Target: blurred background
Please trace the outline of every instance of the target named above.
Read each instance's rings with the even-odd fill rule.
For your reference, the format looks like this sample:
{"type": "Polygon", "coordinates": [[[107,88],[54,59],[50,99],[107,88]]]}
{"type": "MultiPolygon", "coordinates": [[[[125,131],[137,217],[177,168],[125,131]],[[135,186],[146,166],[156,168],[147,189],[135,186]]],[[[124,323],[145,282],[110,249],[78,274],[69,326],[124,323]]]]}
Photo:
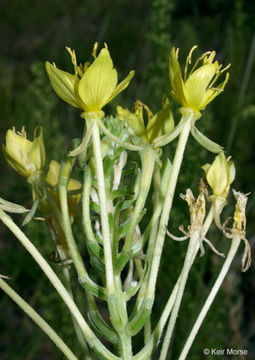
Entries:
{"type": "MultiPolygon", "coordinates": [[[[24,124],[30,139],[37,124],[43,126],[48,162],[52,159],[61,160],[64,155],[63,148],[70,143],[72,138],[81,136],[83,122],[78,111],[61,101],[52,91],[44,69],[45,61],[55,62],[59,68],[72,72],[72,66],[65,45],[76,49],[78,61],[83,62],[90,59],[94,42],[98,41],[100,47],[106,41],[121,79],[132,69],[137,70],[129,88],[106,108],[106,113],[114,112],[117,103],[130,108],[136,98],[149,105],[154,112],[160,108],[162,94],[169,94],[168,59],[171,46],[180,47],[180,61],[184,61],[191,47],[196,43],[199,47],[198,54],[208,50],[216,50],[219,62],[225,64],[231,63],[230,80],[224,92],[207,108],[197,126],[207,136],[225,147],[227,155],[232,155],[237,169],[237,175],[234,185],[235,189],[250,193],[247,211],[248,225],[247,234],[252,250],[252,266],[245,274],[241,273],[242,246],[228,276],[215,301],[188,356],[189,360],[211,359],[201,351],[205,348],[224,348],[248,349],[247,359],[255,359],[255,286],[254,263],[255,228],[255,196],[254,187],[255,165],[255,93],[254,89],[255,77],[254,57],[255,49],[255,2],[251,0],[115,0],[63,0],[25,1],[11,0],[7,3],[0,0],[1,17],[0,30],[0,141],[4,143],[6,130],[14,125],[19,131],[24,124]]],[[[81,358],[71,325],[69,314],[38,267],[18,242],[4,227],[0,224],[0,273],[11,277],[10,284],[32,305],[44,316],[81,358]]],[[[0,360],[30,360],[63,359],[62,355],[45,335],[1,291],[0,296],[0,360]]],[[[176,359],[190,329],[224,261],[206,248],[205,256],[196,260],[190,275],[175,333],[175,338],[169,353],[169,358],[176,359]]],[[[155,319],[159,314],[179,274],[187,245],[166,239],[158,285],[155,319]]],[[[214,159],[191,138],[187,148],[176,195],[182,192],[189,186],[196,193],[197,184],[202,174],[201,165],[214,159]]],[[[26,182],[7,165],[1,151],[0,158],[1,188],[0,197],[28,206],[32,205],[30,190],[26,182]]],[[[55,249],[44,225],[39,232],[35,221],[26,226],[26,232],[47,260],[55,249]]],[[[188,210],[177,195],[169,227],[177,236],[177,227],[181,224],[187,224],[188,210]]],[[[223,237],[214,227],[207,236],[219,250],[226,253],[231,241],[223,237]]],[[[233,213],[234,203],[231,194],[228,207],[223,214],[224,219],[233,213]]],[[[172,156],[175,143],[165,150],[172,156]]],[[[59,271],[58,265],[51,263],[55,270],[59,271]]],[[[18,225],[23,220],[17,217],[18,225]]],[[[238,355],[235,359],[246,359],[238,355]]]]}

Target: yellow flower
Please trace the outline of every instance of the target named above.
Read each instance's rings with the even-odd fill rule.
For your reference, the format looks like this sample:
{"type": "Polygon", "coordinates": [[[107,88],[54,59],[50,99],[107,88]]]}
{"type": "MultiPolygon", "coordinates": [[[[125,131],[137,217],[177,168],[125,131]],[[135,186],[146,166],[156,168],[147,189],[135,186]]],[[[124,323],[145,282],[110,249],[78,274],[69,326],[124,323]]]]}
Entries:
{"type": "Polygon", "coordinates": [[[178,58],[179,49],[173,48],[170,53],[169,64],[169,73],[172,90],[171,94],[182,107],[188,107],[195,111],[204,110],[207,105],[218,95],[222,92],[229,78],[229,74],[227,73],[224,81],[215,87],[213,86],[219,77],[230,65],[222,69],[222,65],[219,65],[218,61],[214,61],[215,55],[215,51],[204,53],[195,63],[188,75],[188,65],[191,64],[191,59],[192,53],[197,46],[194,46],[187,57],[184,75],[183,78],[178,58]],[[202,65],[198,67],[199,61],[202,61],[202,65]]]}
{"type": "Polygon", "coordinates": [[[104,106],[108,103],[128,86],[130,81],[134,75],[135,71],[130,71],[129,75],[121,82],[118,85],[118,77],[116,69],[114,69],[112,60],[106,44],[105,46],[100,52],[98,56],[96,56],[97,42],[94,47],[93,54],[94,60],[90,66],[88,62],[83,65],[77,66],[75,51],[68,48],[67,49],[71,56],[72,62],[74,66],[74,75],[59,69],[53,63],[53,65],[46,61],[46,68],[52,87],[58,95],[62,99],[73,106],[81,109],[86,113],[90,112],[99,113],[104,106]]]}
{"type": "Polygon", "coordinates": [[[146,142],[152,144],[155,139],[171,131],[174,127],[174,121],[170,106],[168,99],[164,99],[162,108],[154,115],[148,107],[144,104],[137,100],[134,105],[134,112],[131,112],[127,109],[117,106],[117,112],[118,116],[121,120],[125,120],[134,132],[136,136],[138,136],[146,142]],[[146,112],[147,118],[145,122],[144,115],[144,109],[146,112]]]}
{"type": "Polygon", "coordinates": [[[21,175],[27,178],[34,173],[43,169],[45,162],[45,151],[43,139],[43,132],[41,128],[39,136],[35,136],[33,141],[29,141],[26,137],[26,132],[23,126],[21,132],[16,132],[14,128],[7,131],[6,138],[6,145],[7,146],[3,145],[3,151],[6,159],[9,164],[21,175]]]}
{"type": "Polygon", "coordinates": [[[211,165],[207,164],[202,167],[205,171],[207,181],[211,188],[213,192],[213,197],[217,197],[219,196],[225,199],[227,198],[230,188],[231,183],[234,181],[235,175],[235,167],[233,162],[226,158],[222,151],[215,159],[211,165]]]}
{"type": "MultiPolygon", "coordinates": [[[[58,185],[59,175],[60,169],[60,165],[57,161],[53,160],[52,159],[49,166],[49,170],[46,177],[46,182],[52,186],[53,187],[57,187],[58,185]]],[[[76,208],[76,206],[79,202],[81,198],[81,194],[71,194],[73,195],[68,195],[68,201],[70,214],[72,214],[76,208]]],[[[69,180],[67,191],[76,191],[80,190],[82,186],[80,182],[76,180],[72,179],[69,180]]],[[[59,205],[59,200],[58,193],[50,189],[49,189],[57,204],[59,205]]]]}

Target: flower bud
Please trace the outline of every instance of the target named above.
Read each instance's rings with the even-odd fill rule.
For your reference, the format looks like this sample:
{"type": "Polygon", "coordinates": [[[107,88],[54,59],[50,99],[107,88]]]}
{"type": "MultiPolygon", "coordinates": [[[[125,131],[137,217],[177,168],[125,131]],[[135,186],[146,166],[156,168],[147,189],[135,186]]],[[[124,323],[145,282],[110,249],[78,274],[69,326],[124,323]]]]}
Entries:
{"type": "Polygon", "coordinates": [[[174,120],[168,99],[163,99],[162,107],[154,116],[148,106],[144,104],[137,100],[134,105],[134,112],[130,112],[129,110],[121,108],[120,106],[117,106],[117,112],[118,116],[121,120],[125,120],[133,131],[134,131],[135,135],[141,138],[146,142],[152,144],[158,138],[172,131],[174,127],[174,120]],[[144,119],[144,112],[146,113],[148,119],[144,119]]]}
{"type": "Polygon", "coordinates": [[[8,130],[6,136],[6,145],[7,146],[3,145],[3,151],[6,159],[9,164],[21,175],[27,178],[34,173],[43,169],[45,162],[45,150],[43,140],[43,132],[40,127],[40,133],[38,137],[35,136],[33,141],[29,141],[26,137],[26,133],[24,128],[22,128],[22,131],[16,133],[14,128],[8,130]]]}
{"type": "Polygon", "coordinates": [[[207,164],[202,167],[205,171],[207,181],[211,188],[213,192],[213,197],[222,197],[226,199],[228,195],[231,183],[234,181],[235,175],[235,167],[233,162],[226,158],[222,151],[215,159],[211,165],[207,164]]]}

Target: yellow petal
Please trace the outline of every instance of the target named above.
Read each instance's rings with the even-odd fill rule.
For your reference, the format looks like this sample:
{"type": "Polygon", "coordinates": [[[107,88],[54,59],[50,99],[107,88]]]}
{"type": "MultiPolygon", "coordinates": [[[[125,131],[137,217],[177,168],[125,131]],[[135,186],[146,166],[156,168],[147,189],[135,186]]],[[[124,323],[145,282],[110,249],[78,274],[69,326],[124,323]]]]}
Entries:
{"type": "Polygon", "coordinates": [[[82,186],[80,182],[71,178],[68,184],[68,189],[69,191],[76,190],[80,189],[82,186]]]}
{"type": "Polygon", "coordinates": [[[96,112],[102,109],[103,106],[107,103],[113,92],[117,84],[117,71],[113,68],[113,64],[108,50],[105,47],[86,71],[79,83],[78,90],[79,95],[81,99],[86,106],[86,111],[91,111],[96,112]]]}
{"type": "MultiPolygon", "coordinates": [[[[141,137],[145,140],[146,139],[147,141],[146,135],[146,131],[143,119],[142,113],[141,111],[140,116],[138,116],[135,114],[130,112],[130,111],[119,106],[118,105],[116,109],[117,111],[118,116],[121,120],[125,120],[137,136],[141,137]]],[[[142,109],[141,109],[142,111],[144,110],[142,109]]]]}
{"type": "Polygon", "coordinates": [[[32,143],[32,145],[30,150],[27,155],[28,159],[28,161],[32,163],[36,168],[38,170],[42,170],[43,166],[44,168],[45,160],[46,156],[45,151],[43,140],[43,133],[41,127],[40,129],[40,133],[38,137],[36,137],[32,143]]]}
{"type": "Polygon", "coordinates": [[[28,158],[28,154],[31,150],[32,146],[32,142],[26,139],[25,137],[15,133],[14,131],[9,129],[6,135],[6,147],[3,147],[4,152],[6,159],[11,166],[19,173],[23,176],[26,177],[37,170],[35,164],[28,158]]]}
{"type": "Polygon", "coordinates": [[[133,70],[131,71],[130,71],[127,77],[121,82],[117,85],[112,94],[108,100],[107,102],[109,102],[121,92],[128,86],[131,80],[135,74],[135,71],[133,70]]]}
{"type": "Polygon", "coordinates": [[[29,176],[29,174],[24,166],[18,162],[11,156],[10,155],[7,151],[5,146],[3,144],[3,152],[6,160],[13,169],[18,172],[21,176],[25,177],[29,176]]]}
{"type": "Polygon", "coordinates": [[[173,47],[170,53],[169,62],[169,72],[170,82],[172,89],[172,94],[176,101],[178,101],[181,105],[186,106],[185,94],[184,89],[184,84],[183,80],[180,66],[178,60],[178,49],[177,51],[175,47],[173,47]]]}
{"type": "Polygon", "coordinates": [[[184,85],[185,92],[187,103],[187,105],[193,109],[197,110],[201,110],[205,107],[203,103],[204,97],[205,99],[207,89],[215,74],[218,67],[217,63],[212,64],[207,64],[202,66],[193,72],[188,78],[184,85]]]}
{"type": "Polygon", "coordinates": [[[83,108],[82,104],[76,92],[77,84],[79,80],[76,76],[67,72],[61,70],[54,66],[48,62],[44,65],[46,66],[46,70],[50,80],[52,87],[59,97],[69,104],[75,107],[79,108],[83,108]]]}
{"type": "Polygon", "coordinates": [[[60,167],[60,165],[57,161],[53,160],[52,159],[49,165],[49,169],[46,177],[46,181],[51,185],[53,186],[57,186],[58,182],[60,167]]]}
{"type": "Polygon", "coordinates": [[[229,184],[230,184],[234,181],[236,173],[235,167],[234,163],[230,161],[228,164],[229,166],[229,184]]]}
{"type": "Polygon", "coordinates": [[[167,133],[171,131],[174,127],[174,121],[169,102],[167,102],[162,108],[159,112],[158,112],[150,119],[146,129],[147,137],[150,143],[152,143],[154,139],[167,133]]]}

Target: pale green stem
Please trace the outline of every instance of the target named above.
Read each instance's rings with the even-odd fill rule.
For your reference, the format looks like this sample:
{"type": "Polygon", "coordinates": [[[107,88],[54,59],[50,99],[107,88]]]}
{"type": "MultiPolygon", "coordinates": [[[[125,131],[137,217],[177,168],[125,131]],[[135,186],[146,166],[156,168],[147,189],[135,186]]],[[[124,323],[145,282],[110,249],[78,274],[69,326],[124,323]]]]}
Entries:
{"type": "MultiPolygon", "coordinates": [[[[171,294],[163,312],[159,321],[156,327],[151,336],[150,340],[144,348],[135,356],[134,360],[147,360],[151,354],[155,345],[159,342],[161,336],[174,304],[177,292],[180,279],[180,275],[171,294]]],[[[203,235],[205,236],[208,231],[213,220],[214,216],[213,206],[211,206],[210,210],[204,223],[203,228],[203,235]]],[[[199,242],[198,242],[193,256],[192,265],[199,249],[199,242]]]]}
{"type": "MultiPolygon", "coordinates": [[[[80,345],[85,355],[85,360],[92,360],[92,358],[88,355],[89,351],[88,347],[80,328],[75,319],[73,315],[71,314],[73,324],[76,335],[80,345]]],[[[69,270],[65,265],[63,268],[63,274],[66,288],[71,298],[73,299],[73,294],[71,285],[70,280],[70,275],[69,270]]]]}
{"type": "Polygon", "coordinates": [[[141,150],[141,154],[142,170],[140,179],[138,196],[136,200],[135,208],[134,209],[128,231],[125,239],[125,243],[121,253],[115,265],[115,271],[120,272],[124,267],[129,259],[130,255],[135,228],[138,222],[144,207],[149,191],[151,184],[153,173],[155,161],[155,155],[154,151],[151,146],[147,145],[141,150]]]}
{"type": "Polygon", "coordinates": [[[65,288],[55,273],[46,261],[32,243],[20,229],[6,213],[0,209],[0,219],[10,230],[22,244],[26,249],[32,256],[48,278],[57,291],[76,320],[80,327],[83,333],[86,340],[89,344],[96,352],[104,355],[106,359],[113,360],[119,360],[119,358],[115,356],[98,340],[93,332],[83,317],[76,305],[73,301],[65,288]]]}
{"type": "Polygon", "coordinates": [[[0,287],[18,306],[37,324],[55,344],[69,360],[78,360],[78,359],[69,348],[57,334],[41,316],[24,300],[0,277],[0,287]]]}
{"type": "Polygon", "coordinates": [[[150,276],[147,292],[147,298],[154,300],[155,293],[155,289],[158,273],[160,261],[164,243],[166,228],[168,222],[171,209],[177,181],[179,173],[183,158],[184,152],[188,138],[191,128],[191,124],[194,117],[194,113],[190,113],[185,122],[179,137],[178,143],[173,163],[171,174],[165,199],[161,216],[156,243],[155,247],[150,276]]]}
{"type": "Polygon", "coordinates": [[[85,267],[74,238],[73,235],[71,226],[70,217],[68,206],[67,191],[67,186],[70,178],[70,174],[72,165],[71,164],[72,160],[69,158],[62,166],[59,177],[59,194],[61,210],[63,222],[63,228],[70,253],[79,277],[79,281],[83,281],[87,277],[87,273],[85,267]]]}
{"type": "MultiPolygon", "coordinates": [[[[164,329],[166,323],[168,319],[174,305],[175,300],[180,280],[181,276],[182,275],[180,275],[171,294],[162,314],[158,323],[154,331],[154,333],[156,337],[156,341],[158,342],[161,336],[164,329]]],[[[205,236],[209,229],[213,220],[213,206],[211,206],[210,210],[207,216],[203,226],[203,236],[205,236]]],[[[192,266],[200,247],[199,246],[199,242],[197,242],[196,249],[194,253],[191,265],[192,266]]]]}
{"type": "Polygon", "coordinates": [[[178,360],[185,360],[200,327],[206,315],[209,310],[211,305],[215,298],[228,272],[232,262],[238,249],[241,239],[239,234],[235,234],[232,240],[232,243],[227,257],[217,279],[198,317],[185,344],[180,356],[178,360]]]}
{"type": "Polygon", "coordinates": [[[174,328],[177,318],[181,302],[186,284],[189,273],[191,267],[194,254],[195,254],[197,242],[199,241],[200,232],[197,230],[191,235],[188,248],[187,250],[183,268],[181,274],[178,288],[174,304],[167,329],[164,339],[161,351],[159,360],[165,360],[167,356],[169,346],[172,336],[174,328]]]}
{"type": "MultiPolygon", "coordinates": [[[[147,288],[150,275],[150,270],[154,252],[156,238],[157,236],[158,225],[158,221],[162,208],[164,199],[166,195],[167,187],[171,172],[171,164],[168,159],[165,164],[165,169],[164,167],[160,185],[158,184],[158,180],[154,179],[155,192],[160,190],[159,195],[156,192],[155,196],[155,201],[158,197],[158,200],[154,204],[155,208],[151,220],[143,235],[144,237],[147,232],[149,235],[149,241],[147,253],[147,257],[146,259],[149,265],[149,269],[148,269],[146,277],[141,287],[137,300],[138,309],[145,296],[147,288]]],[[[156,173],[159,171],[159,167],[156,164],[155,169],[156,173]]],[[[155,176],[158,178],[158,175],[155,176]]]]}
{"type": "Polygon", "coordinates": [[[105,263],[106,277],[106,281],[107,295],[109,296],[114,295],[115,289],[114,279],[113,272],[113,266],[111,245],[111,241],[108,215],[107,204],[104,175],[102,154],[101,153],[101,147],[99,130],[97,122],[96,122],[92,132],[93,148],[96,167],[96,173],[98,184],[98,190],[100,206],[100,213],[102,233],[103,239],[104,253],[105,263]]]}
{"type": "MultiPolygon", "coordinates": [[[[68,204],[67,191],[67,187],[70,177],[71,170],[72,166],[72,159],[68,158],[64,163],[61,168],[59,179],[59,194],[61,210],[63,221],[63,228],[70,253],[75,266],[80,284],[86,288],[90,287],[90,290],[102,295],[103,297],[104,289],[99,286],[90,279],[87,272],[82,259],[74,238],[71,225],[68,204]]],[[[95,303],[93,297],[87,291],[87,298],[91,307],[95,307],[95,303]]]]}

